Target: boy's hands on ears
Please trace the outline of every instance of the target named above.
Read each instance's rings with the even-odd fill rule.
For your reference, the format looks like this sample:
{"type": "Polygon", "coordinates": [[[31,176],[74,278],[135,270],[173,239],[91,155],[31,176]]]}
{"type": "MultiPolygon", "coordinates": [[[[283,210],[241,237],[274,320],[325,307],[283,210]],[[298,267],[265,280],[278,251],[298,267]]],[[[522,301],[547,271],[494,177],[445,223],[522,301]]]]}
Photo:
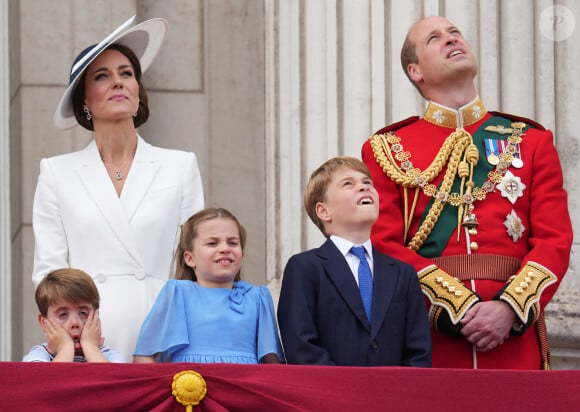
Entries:
{"type": "Polygon", "coordinates": [[[85,358],[88,362],[108,362],[100,350],[100,346],[105,342],[101,335],[101,324],[98,309],[91,312],[88,317],[81,334],[80,342],[85,358]]]}
{"type": "Polygon", "coordinates": [[[43,321],[47,342],[47,349],[50,354],[54,356],[53,362],[72,362],[74,359],[75,348],[74,347],[74,342],[72,338],[69,334],[61,325],[44,317],[43,321]]]}

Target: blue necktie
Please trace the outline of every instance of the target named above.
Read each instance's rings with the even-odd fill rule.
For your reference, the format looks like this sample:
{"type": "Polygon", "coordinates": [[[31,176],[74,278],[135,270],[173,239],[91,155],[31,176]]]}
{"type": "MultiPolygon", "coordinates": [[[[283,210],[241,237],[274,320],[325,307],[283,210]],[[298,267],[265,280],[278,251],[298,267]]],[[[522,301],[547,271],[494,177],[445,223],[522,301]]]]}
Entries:
{"type": "Polygon", "coordinates": [[[354,246],[350,249],[352,253],[359,258],[360,262],[358,268],[358,276],[360,292],[367,317],[370,325],[371,321],[372,305],[373,283],[372,274],[367,260],[365,254],[365,249],[361,246],[354,246]]]}

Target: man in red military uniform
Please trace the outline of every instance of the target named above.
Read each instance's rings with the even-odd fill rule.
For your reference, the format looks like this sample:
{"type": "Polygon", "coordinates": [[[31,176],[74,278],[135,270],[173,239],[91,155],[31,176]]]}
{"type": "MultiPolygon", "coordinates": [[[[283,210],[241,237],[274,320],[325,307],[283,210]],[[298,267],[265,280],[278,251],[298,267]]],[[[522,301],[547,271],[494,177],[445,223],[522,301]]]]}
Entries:
{"type": "Polygon", "coordinates": [[[410,29],[401,53],[401,60],[408,77],[427,100],[427,108],[422,118],[414,117],[379,130],[362,147],[362,158],[369,168],[380,196],[380,216],[372,231],[372,243],[381,251],[413,264],[417,271],[428,306],[432,331],[433,367],[539,369],[550,369],[549,353],[543,310],[554,294],[568,267],[572,240],[572,232],[561,168],[551,132],[530,120],[488,111],[478,96],[474,83],[478,65],[469,45],[455,26],[443,17],[429,17],[418,22],[410,29]]]}

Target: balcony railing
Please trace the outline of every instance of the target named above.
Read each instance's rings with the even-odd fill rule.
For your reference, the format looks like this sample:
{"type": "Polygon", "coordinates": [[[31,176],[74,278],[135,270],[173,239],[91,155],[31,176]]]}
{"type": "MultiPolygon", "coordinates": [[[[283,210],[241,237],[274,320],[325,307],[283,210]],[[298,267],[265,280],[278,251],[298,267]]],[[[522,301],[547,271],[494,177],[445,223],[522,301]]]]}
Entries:
{"type": "Polygon", "coordinates": [[[423,410],[427,411],[450,410],[489,411],[498,410],[563,411],[578,410],[580,403],[580,371],[520,371],[431,369],[380,367],[371,368],[273,365],[181,364],[61,364],[0,362],[0,411],[186,411],[314,411],[318,412],[423,410]]]}

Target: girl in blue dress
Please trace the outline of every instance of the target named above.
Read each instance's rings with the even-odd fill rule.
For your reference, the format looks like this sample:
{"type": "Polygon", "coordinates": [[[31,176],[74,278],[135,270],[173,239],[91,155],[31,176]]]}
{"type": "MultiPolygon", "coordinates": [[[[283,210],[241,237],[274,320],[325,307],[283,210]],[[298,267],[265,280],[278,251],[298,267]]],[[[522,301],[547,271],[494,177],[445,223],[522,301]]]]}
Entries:
{"type": "Polygon", "coordinates": [[[279,338],[272,298],[266,286],[255,286],[239,279],[246,237],[246,230],[229,211],[221,208],[207,208],[193,215],[183,226],[175,258],[175,279],[169,279],[159,294],[153,307],[142,325],[134,354],[134,363],[159,362],[234,363],[250,364],[283,362],[284,358],[279,338]]]}

